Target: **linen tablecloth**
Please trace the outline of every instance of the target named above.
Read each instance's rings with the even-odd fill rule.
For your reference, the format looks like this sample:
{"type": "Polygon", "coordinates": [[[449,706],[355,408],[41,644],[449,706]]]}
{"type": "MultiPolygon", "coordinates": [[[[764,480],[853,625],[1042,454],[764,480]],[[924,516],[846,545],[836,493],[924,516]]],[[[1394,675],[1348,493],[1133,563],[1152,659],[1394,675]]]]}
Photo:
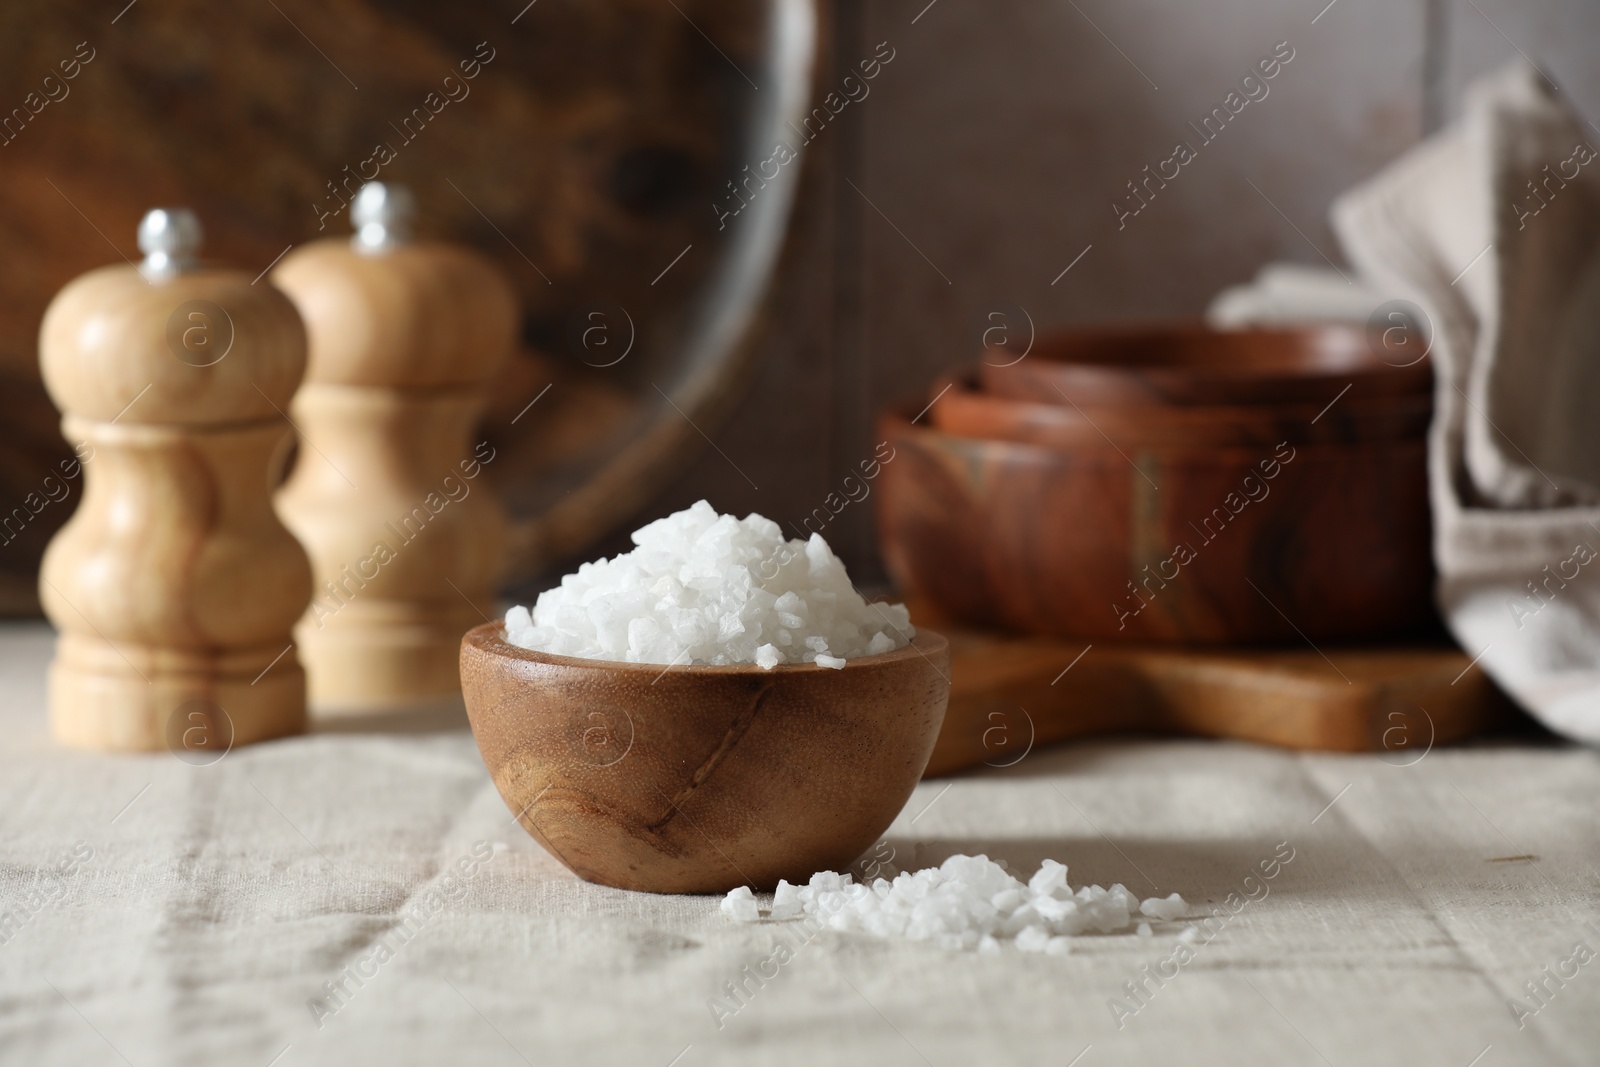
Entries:
{"type": "Polygon", "coordinates": [[[43,678],[52,638],[42,624],[8,624],[0,641],[0,1063],[29,1065],[628,1064],[640,1067],[844,1063],[923,1065],[1364,1064],[1453,1067],[1600,1062],[1600,755],[1547,741],[1504,742],[1395,758],[1297,754],[1239,744],[1126,740],[1035,751],[1015,766],[922,783],[873,855],[903,869],[935,864],[954,852],[986,853],[1025,877],[1047,856],[1067,862],[1072,884],[1123,882],[1140,897],[1179,891],[1208,922],[1186,954],[1176,948],[1183,923],[1159,924],[1154,936],[1083,936],[1068,956],[963,953],[827,931],[807,940],[791,926],[728,923],[712,897],[657,897],[588,885],[572,877],[521,831],[490,784],[459,710],[383,719],[371,730],[339,729],[233,751],[207,767],[167,755],[111,756],[63,750],[47,737],[43,678]]]}

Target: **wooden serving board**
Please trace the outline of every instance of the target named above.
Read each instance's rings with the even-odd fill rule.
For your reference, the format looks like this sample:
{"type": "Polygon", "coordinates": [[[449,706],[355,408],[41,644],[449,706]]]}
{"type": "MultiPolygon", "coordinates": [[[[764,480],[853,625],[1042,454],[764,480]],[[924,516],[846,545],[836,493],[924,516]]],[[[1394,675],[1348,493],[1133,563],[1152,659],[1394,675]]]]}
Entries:
{"type": "Polygon", "coordinates": [[[980,765],[1003,767],[1019,763],[1033,748],[1077,737],[1134,732],[1246,740],[1296,749],[1378,753],[1397,766],[1416,762],[1433,746],[1463,740],[1510,715],[1511,703],[1464,653],[1444,647],[1326,648],[1327,657],[1314,650],[1222,651],[1116,646],[945,629],[951,645],[951,696],[944,725],[925,775],[938,776],[980,765]]]}

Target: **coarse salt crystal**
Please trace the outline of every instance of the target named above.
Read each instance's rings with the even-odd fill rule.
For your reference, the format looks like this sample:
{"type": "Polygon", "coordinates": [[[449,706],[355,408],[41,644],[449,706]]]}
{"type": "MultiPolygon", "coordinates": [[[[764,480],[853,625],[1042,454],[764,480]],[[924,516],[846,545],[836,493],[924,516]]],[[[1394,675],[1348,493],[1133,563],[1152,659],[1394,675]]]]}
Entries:
{"type": "MultiPolygon", "coordinates": [[[[849,874],[817,871],[803,887],[780,881],[770,913],[773,919],[809,917],[837,931],[863,933],[873,937],[930,942],[945,949],[976,950],[986,954],[1000,951],[1001,940],[1012,939],[1019,951],[1059,956],[1071,953],[1071,939],[1086,932],[1119,933],[1134,927],[1135,897],[1123,886],[1084,886],[1074,893],[1066,881],[1066,867],[1048,859],[1026,884],[985,856],[955,855],[936,867],[856,884],[849,874]]],[[[736,890],[722,906],[730,916],[748,922],[755,900],[735,899],[736,890]]],[[[1149,922],[1138,922],[1137,936],[1151,936],[1149,922]]],[[[1185,908],[1180,898],[1155,903],[1185,908]]],[[[1191,926],[1179,940],[1199,936],[1191,926]]]]}
{"type": "Polygon", "coordinates": [[[505,614],[506,641],[519,647],[566,656],[637,663],[728,665],[754,664],[769,670],[780,664],[810,662],[836,670],[848,659],[882,654],[906,646],[915,632],[903,604],[868,604],[853,588],[845,568],[820,535],[786,541],[777,524],[755,513],[738,520],[702,502],[635,530],[633,551],[583,565],[540,595],[532,608],[513,606],[505,614]]]}
{"type": "Polygon", "coordinates": [[[741,886],[732,890],[725,896],[720,905],[722,912],[735,922],[756,922],[760,916],[758,904],[749,886],[741,886]]]}
{"type": "Polygon", "coordinates": [[[1062,900],[1051,897],[1034,897],[1030,902],[1031,909],[1042,918],[1057,926],[1061,926],[1068,920],[1076,916],[1080,909],[1077,901],[1069,899],[1062,900]]]}
{"type": "Polygon", "coordinates": [[[1054,860],[1045,859],[1040,868],[1030,880],[1028,886],[1029,891],[1035,895],[1049,895],[1059,891],[1066,892],[1066,881],[1068,872],[1066,866],[1054,860]]]}
{"type": "Polygon", "coordinates": [[[1044,952],[1050,940],[1051,936],[1043,926],[1030,925],[1018,933],[1015,938],[1016,946],[1020,951],[1035,953],[1044,952]]]}
{"type": "Polygon", "coordinates": [[[1188,909],[1188,905],[1179,894],[1174,893],[1165,898],[1148,898],[1139,905],[1139,911],[1145,916],[1164,921],[1170,921],[1178,918],[1188,909]]]}
{"type": "Polygon", "coordinates": [[[783,920],[800,917],[805,912],[797,888],[784,880],[780,880],[776,889],[770,911],[770,917],[775,920],[783,920]]]}

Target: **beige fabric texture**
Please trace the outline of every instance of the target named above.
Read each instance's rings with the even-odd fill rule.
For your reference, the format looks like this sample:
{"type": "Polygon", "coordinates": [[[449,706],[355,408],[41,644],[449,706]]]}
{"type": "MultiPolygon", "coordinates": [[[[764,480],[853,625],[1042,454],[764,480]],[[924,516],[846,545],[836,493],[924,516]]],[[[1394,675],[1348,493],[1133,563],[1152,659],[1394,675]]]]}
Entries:
{"type": "Polygon", "coordinates": [[[1577,944],[1600,951],[1600,753],[1574,746],[1520,744],[1366,757],[1296,754],[1239,744],[1119,740],[1032,752],[1015,766],[923,783],[874,853],[902,867],[931,865],[956,852],[985,852],[1027,875],[1047,856],[1067,862],[1073,884],[1122,882],[1141,897],[1178,891],[1214,923],[1181,966],[1172,962],[1183,923],[1158,924],[1154,936],[1082,936],[1070,956],[959,953],[826,931],[804,942],[789,924],[730,924],[711,897],[658,897],[586,885],[564,871],[518,828],[492,786],[460,716],[386,720],[380,730],[327,732],[236,750],[212,766],[189,766],[170,755],[114,756],[62,750],[47,737],[43,680],[52,638],[42,624],[0,627],[0,1063],[21,1065],[626,1064],[641,1067],[847,1063],[900,1065],[1367,1064],[1423,1065],[1594,1064],[1600,1044],[1600,960],[1574,961],[1577,944]],[[366,975],[332,1013],[307,1007],[349,969],[366,975]],[[742,980],[748,992],[718,1027],[708,1003],[742,980]],[[1266,879],[1260,868],[1286,841],[1294,856],[1266,879]],[[779,941],[802,943],[784,965],[766,964],[779,941]]]}
{"type": "Polygon", "coordinates": [[[1385,291],[1415,300],[1433,321],[1437,411],[1429,438],[1439,606],[1457,638],[1509,692],[1551,728],[1600,744],[1600,586],[1589,564],[1600,558],[1600,198],[1600,136],[1534,67],[1519,61],[1469,87],[1461,119],[1337,202],[1331,215],[1344,247],[1365,279],[1385,291]]]}
{"type": "Polygon", "coordinates": [[[1358,283],[1339,270],[1292,263],[1268,263],[1250,282],[1222,289],[1211,301],[1205,316],[1209,325],[1216,329],[1234,329],[1274,325],[1296,325],[1311,321],[1366,321],[1386,299],[1379,291],[1358,283]]]}

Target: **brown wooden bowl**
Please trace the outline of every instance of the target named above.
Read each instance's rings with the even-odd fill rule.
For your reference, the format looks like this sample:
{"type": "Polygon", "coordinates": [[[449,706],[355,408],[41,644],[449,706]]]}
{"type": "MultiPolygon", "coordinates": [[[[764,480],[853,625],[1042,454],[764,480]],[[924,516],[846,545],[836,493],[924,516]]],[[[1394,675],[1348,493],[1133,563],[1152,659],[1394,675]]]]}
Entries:
{"type": "Polygon", "coordinates": [[[1301,327],[1216,331],[1197,321],[1072,331],[1044,338],[1021,361],[1000,350],[986,353],[979,368],[983,389],[997,396],[1054,404],[1070,401],[1083,406],[1173,406],[1281,403],[1322,405],[1348,386],[1345,399],[1423,395],[1430,393],[1432,374],[1430,361],[1410,354],[1425,352],[1426,343],[1413,337],[1404,344],[1386,335],[1379,353],[1364,327],[1343,323],[1314,324],[1301,327]]]}
{"type": "Polygon", "coordinates": [[[1069,449],[965,438],[911,425],[900,415],[887,415],[878,429],[894,450],[881,475],[877,495],[881,552],[902,592],[928,601],[960,621],[1096,641],[1224,643],[1246,644],[1374,638],[1411,632],[1432,620],[1430,529],[1424,441],[1243,448],[1123,450],[1104,444],[1069,449]]]}
{"type": "Polygon", "coordinates": [[[500,622],[471,629],[462,640],[461,673],[466,707],[478,746],[498,790],[523,827],[568,868],[588,881],[634,890],[673,893],[720,892],[742,885],[769,889],[781,878],[801,883],[820,870],[843,870],[873,844],[902,808],[924,770],[941,727],[948,697],[949,643],[924,628],[905,649],[849,660],[839,671],[810,665],[669,667],[580,659],[533,652],[506,643],[500,622]]]}
{"type": "Polygon", "coordinates": [[[1218,406],[1161,406],[1133,404],[1113,407],[1031,402],[974,391],[966,380],[937,384],[929,417],[934,427],[959,436],[1035,443],[1068,448],[1114,444],[1126,451],[1150,447],[1247,446],[1270,448],[1280,442],[1304,444],[1422,439],[1433,414],[1431,394],[1352,398],[1333,388],[1319,403],[1218,406]]]}

